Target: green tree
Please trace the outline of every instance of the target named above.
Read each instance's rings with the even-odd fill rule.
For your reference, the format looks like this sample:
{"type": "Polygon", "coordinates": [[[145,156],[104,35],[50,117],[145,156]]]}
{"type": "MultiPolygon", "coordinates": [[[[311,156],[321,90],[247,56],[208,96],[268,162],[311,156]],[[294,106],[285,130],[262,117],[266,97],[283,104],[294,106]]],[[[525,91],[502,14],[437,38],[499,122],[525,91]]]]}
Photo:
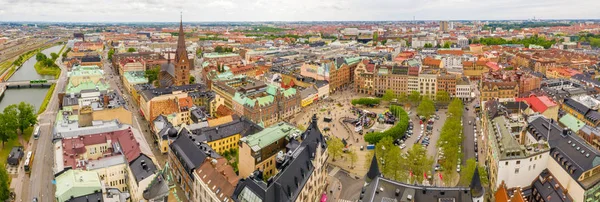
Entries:
{"type": "Polygon", "coordinates": [[[348,154],[349,159],[351,163],[352,168],[354,168],[356,161],[357,163],[358,158],[357,154],[355,150],[356,149],[351,149],[349,153],[348,154]]]}
{"type": "Polygon", "coordinates": [[[17,137],[17,129],[19,128],[18,117],[17,105],[8,105],[0,115],[0,139],[2,142],[3,147],[4,143],[17,137]]]}
{"type": "Polygon", "coordinates": [[[214,50],[215,52],[219,53],[223,53],[224,51],[223,47],[221,46],[216,46],[214,50]]]}
{"type": "Polygon", "coordinates": [[[112,58],[115,52],[115,50],[111,48],[108,52],[107,55],[108,60],[112,60],[112,58]]]}
{"type": "Polygon", "coordinates": [[[68,52],[72,51],[71,50],[71,48],[67,48],[67,50],[62,53],[62,57],[65,58],[67,57],[68,52]]]}
{"type": "Polygon", "coordinates": [[[202,55],[202,49],[201,48],[197,48],[196,51],[196,55],[199,57],[203,56],[202,55]]]}
{"type": "Polygon", "coordinates": [[[156,81],[158,80],[158,75],[160,71],[160,66],[156,66],[153,68],[149,69],[145,71],[145,76],[148,80],[148,82],[152,84],[156,81]]]}
{"type": "Polygon", "coordinates": [[[435,113],[435,107],[433,101],[430,100],[429,97],[425,96],[417,108],[417,114],[425,117],[428,118],[435,113]]]}
{"type": "Polygon", "coordinates": [[[408,97],[406,93],[405,92],[401,92],[397,97],[399,103],[406,103],[408,101],[408,97]]]}
{"type": "MultiPolygon", "coordinates": [[[[466,165],[461,168],[460,176],[461,175],[459,182],[459,185],[465,186],[469,186],[470,182],[471,183],[472,179],[477,163],[474,158],[469,158],[471,159],[467,159],[466,165]]],[[[480,182],[481,180],[483,186],[487,186],[489,184],[488,175],[488,174],[484,167],[478,166],[478,170],[480,175],[480,182]]]]}
{"type": "Polygon", "coordinates": [[[10,191],[9,186],[10,188],[10,179],[7,172],[5,167],[4,164],[0,164],[0,201],[6,201],[10,196],[10,191]]]}
{"type": "Polygon", "coordinates": [[[53,53],[50,54],[53,61],[54,61],[60,56],[58,54],[53,52],[53,53]]]}
{"type": "Polygon", "coordinates": [[[133,52],[136,52],[136,49],[132,47],[131,47],[126,51],[131,53],[133,52]]]}
{"type": "Polygon", "coordinates": [[[191,84],[195,83],[196,80],[194,76],[190,76],[189,79],[189,83],[191,84]]]}
{"type": "Polygon", "coordinates": [[[416,106],[421,100],[421,96],[419,92],[417,91],[412,91],[408,97],[408,101],[414,106],[416,106]]]}
{"type": "Polygon", "coordinates": [[[445,91],[438,91],[436,94],[436,102],[440,104],[447,105],[451,100],[449,93],[445,91]]]}
{"type": "Polygon", "coordinates": [[[327,141],[328,149],[327,149],[330,156],[331,158],[332,156],[332,161],[335,161],[335,158],[342,154],[344,146],[341,140],[338,138],[334,136],[327,141]]]}
{"type": "Polygon", "coordinates": [[[450,48],[452,43],[448,41],[444,43],[443,48],[450,48]]]}
{"type": "Polygon", "coordinates": [[[34,125],[37,123],[37,117],[35,113],[35,107],[32,105],[28,103],[24,102],[20,102],[17,106],[18,113],[17,118],[18,116],[18,121],[20,132],[22,133],[25,129],[34,125]]]}
{"type": "Polygon", "coordinates": [[[376,98],[360,98],[358,99],[353,99],[351,102],[352,105],[379,105],[381,100],[376,98]]]}
{"type": "Polygon", "coordinates": [[[388,89],[388,91],[387,89],[382,97],[382,100],[390,102],[391,100],[396,98],[396,95],[393,90],[388,89]]]}
{"type": "Polygon", "coordinates": [[[40,52],[39,51],[36,55],[36,61],[43,61],[47,59],[47,56],[44,54],[40,52]]]}
{"type": "Polygon", "coordinates": [[[430,43],[426,43],[425,45],[424,43],[424,48],[433,48],[433,45],[430,43]]]}
{"type": "Polygon", "coordinates": [[[382,40],[381,44],[382,42],[382,45],[385,45],[387,43],[387,39],[383,39],[385,40],[382,40]]]}
{"type": "Polygon", "coordinates": [[[433,166],[433,159],[427,155],[427,150],[420,144],[414,144],[411,149],[407,151],[406,159],[407,163],[407,170],[412,172],[414,176],[411,180],[411,183],[416,182],[421,183],[423,180],[423,174],[431,169],[432,164],[433,166]]]}
{"type": "Polygon", "coordinates": [[[438,44],[434,47],[438,48],[442,48],[443,47],[439,44],[438,44]]]}

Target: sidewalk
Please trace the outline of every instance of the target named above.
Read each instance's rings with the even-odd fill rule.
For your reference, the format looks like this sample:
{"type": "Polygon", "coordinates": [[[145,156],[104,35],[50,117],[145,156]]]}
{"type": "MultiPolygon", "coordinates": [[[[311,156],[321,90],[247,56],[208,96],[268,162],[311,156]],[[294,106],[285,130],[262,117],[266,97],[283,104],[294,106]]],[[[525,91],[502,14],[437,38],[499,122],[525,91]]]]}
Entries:
{"type": "Polygon", "coordinates": [[[339,180],[334,177],[330,175],[328,175],[327,178],[327,182],[328,186],[327,186],[325,191],[327,192],[327,201],[330,202],[337,202],[339,198],[341,193],[342,185],[339,180]]]}

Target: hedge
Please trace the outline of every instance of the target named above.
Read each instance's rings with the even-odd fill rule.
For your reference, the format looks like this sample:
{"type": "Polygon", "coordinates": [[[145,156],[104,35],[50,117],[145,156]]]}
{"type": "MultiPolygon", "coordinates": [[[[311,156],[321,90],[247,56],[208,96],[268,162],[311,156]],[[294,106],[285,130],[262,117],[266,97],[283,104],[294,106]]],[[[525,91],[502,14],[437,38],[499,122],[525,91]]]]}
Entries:
{"type": "Polygon", "coordinates": [[[397,139],[403,136],[403,134],[407,131],[409,123],[409,119],[408,115],[404,109],[400,106],[392,105],[390,108],[390,112],[398,118],[398,122],[391,128],[385,131],[381,132],[377,132],[369,133],[364,136],[365,141],[369,142],[371,144],[375,144],[385,137],[392,137],[393,139],[397,139]]]}
{"type": "Polygon", "coordinates": [[[379,104],[381,100],[377,98],[361,98],[357,99],[353,99],[351,102],[352,105],[375,105],[379,104]]]}

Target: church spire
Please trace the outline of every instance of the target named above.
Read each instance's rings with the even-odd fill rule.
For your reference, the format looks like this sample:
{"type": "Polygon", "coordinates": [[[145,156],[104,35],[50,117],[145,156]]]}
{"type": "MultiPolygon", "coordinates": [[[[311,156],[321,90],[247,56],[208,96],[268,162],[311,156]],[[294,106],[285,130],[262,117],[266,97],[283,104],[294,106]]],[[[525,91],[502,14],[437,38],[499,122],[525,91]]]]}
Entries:
{"type": "Polygon", "coordinates": [[[181,62],[184,58],[186,62],[187,60],[187,53],[185,43],[185,34],[183,30],[182,19],[182,13],[180,16],[180,25],[179,29],[177,46],[175,59],[177,62],[181,62]]]}

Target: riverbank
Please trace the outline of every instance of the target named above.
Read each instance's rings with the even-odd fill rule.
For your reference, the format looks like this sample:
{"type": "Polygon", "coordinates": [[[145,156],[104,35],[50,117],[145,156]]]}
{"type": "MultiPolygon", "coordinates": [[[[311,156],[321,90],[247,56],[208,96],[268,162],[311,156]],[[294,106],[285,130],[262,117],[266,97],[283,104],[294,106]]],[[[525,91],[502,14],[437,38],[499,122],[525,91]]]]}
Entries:
{"type": "Polygon", "coordinates": [[[61,71],[60,68],[56,67],[49,67],[42,64],[44,62],[39,61],[35,63],[34,67],[36,71],[39,75],[48,75],[53,76],[56,78],[58,77],[61,71]]]}
{"type": "MultiPolygon", "coordinates": [[[[46,95],[39,109],[37,115],[41,114],[45,111],[52,96],[53,92],[55,89],[56,84],[52,84],[49,90],[48,90],[46,95]]],[[[60,70],[59,73],[60,75],[60,70]]]]}
{"type": "Polygon", "coordinates": [[[50,44],[40,48],[29,51],[21,55],[15,60],[13,61],[9,60],[2,63],[0,63],[0,81],[5,81],[9,80],[12,75],[22,66],[24,62],[28,60],[32,57],[36,55],[37,53],[49,48],[55,45],[56,44],[50,44]]]}

